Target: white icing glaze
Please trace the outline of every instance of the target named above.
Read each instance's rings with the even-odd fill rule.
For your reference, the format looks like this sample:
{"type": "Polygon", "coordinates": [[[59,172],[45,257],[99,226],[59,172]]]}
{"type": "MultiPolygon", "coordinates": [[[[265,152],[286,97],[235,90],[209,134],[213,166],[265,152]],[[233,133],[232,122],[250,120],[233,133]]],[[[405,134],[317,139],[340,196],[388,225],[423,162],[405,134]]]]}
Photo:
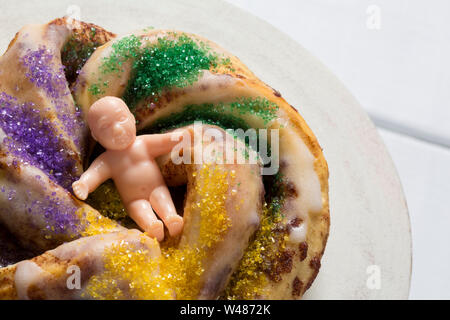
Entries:
{"type": "Polygon", "coordinates": [[[280,165],[286,164],[283,168],[284,175],[290,177],[290,182],[294,184],[296,190],[298,195],[296,198],[290,198],[286,208],[286,216],[289,220],[297,218],[307,221],[308,215],[322,211],[322,199],[320,181],[314,167],[315,158],[306,145],[293,130],[291,125],[280,130],[280,165]]]}
{"type": "Polygon", "coordinates": [[[7,136],[3,130],[2,129],[1,127],[0,130],[0,141],[3,141],[7,136]]]}
{"type": "MultiPolygon", "coordinates": [[[[120,239],[123,239],[125,234],[129,231],[124,232],[126,233],[113,233],[96,235],[94,236],[81,238],[67,243],[52,250],[48,252],[60,260],[68,260],[75,257],[80,257],[86,255],[97,256],[101,256],[102,252],[103,252],[105,247],[109,246],[120,239]]],[[[130,233],[132,235],[132,229],[130,233]]]]}
{"type": "Polygon", "coordinates": [[[16,266],[16,271],[14,277],[15,286],[18,298],[24,300],[29,300],[28,293],[28,289],[32,284],[41,279],[45,271],[40,268],[37,264],[28,260],[19,262],[16,266]]]}
{"type": "MultiPolygon", "coordinates": [[[[142,238],[142,233],[135,229],[129,229],[122,231],[96,235],[82,238],[67,243],[47,252],[50,254],[61,260],[68,260],[76,257],[79,259],[82,257],[97,257],[102,255],[106,247],[110,246],[115,243],[128,243],[146,247],[152,255],[158,256],[160,253],[159,244],[155,239],[147,238],[142,238]]],[[[101,267],[102,261],[98,259],[98,267],[101,267]]]]}
{"type": "Polygon", "coordinates": [[[241,81],[227,75],[210,73],[210,71],[203,71],[202,74],[196,82],[189,86],[179,89],[175,88],[171,89],[172,92],[181,91],[184,93],[178,97],[173,99],[162,108],[155,110],[154,114],[150,115],[141,122],[138,127],[138,130],[144,128],[155,119],[164,117],[170,115],[171,113],[180,111],[185,106],[191,104],[196,104],[211,103],[213,104],[222,102],[226,103],[234,100],[238,97],[243,97],[248,95],[248,91],[244,90],[245,86],[237,86],[236,83],[241,81]]]}
{"type": "Polygon", "coordinates": [[[298,226],[296,227],[292,227],[292,228],[289,235],[288,241],[294,243],[300,243],[305,241],[306,240],[307,224],[305,221],[298,226]]]}

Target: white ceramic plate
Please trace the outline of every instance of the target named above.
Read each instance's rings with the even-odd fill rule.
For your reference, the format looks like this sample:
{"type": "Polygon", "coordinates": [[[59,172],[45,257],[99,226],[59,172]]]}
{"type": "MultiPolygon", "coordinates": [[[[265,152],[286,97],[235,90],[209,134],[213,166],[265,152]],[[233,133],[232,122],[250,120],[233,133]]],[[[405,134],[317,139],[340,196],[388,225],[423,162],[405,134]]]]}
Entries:
{"type": "Polygon", "coordinates": [[[398,177],[391,160],[373,125],[355,100],[342,84],[318,61],[297,43],[265,22],[227,3],[216,0],[189,1],[185,0],[169,1],[148,0],[130,1],[60,1],[23,1],[11,3],[1,0],[0,21],[0,49],[3,51],[16,32],[25,24],[42,23],[67,14],[95,23],[113,32],[123,33],[149,26],[160,28],[174,28],[202,35],[218,43],[240,58],[257,76],[281,92],[288,102],[297,108],[317,136],[329,164],[330,180],[331,229],[320,272],[314,284],[305,297],[311,299],[402,299],[408,298],[411,272],[411,239],[408,212],[398,177]]]}

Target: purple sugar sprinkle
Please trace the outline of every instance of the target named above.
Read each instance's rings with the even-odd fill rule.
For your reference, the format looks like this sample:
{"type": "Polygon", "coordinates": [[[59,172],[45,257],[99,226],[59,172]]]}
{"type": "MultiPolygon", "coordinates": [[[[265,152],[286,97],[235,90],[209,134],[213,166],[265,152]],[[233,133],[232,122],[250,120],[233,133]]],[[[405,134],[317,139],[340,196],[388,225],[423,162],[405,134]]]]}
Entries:
{"type": "Polygon", "coordinates": [[[23,64],[30,70],[26,75],[29,80],[38,87],[43,89],[50,98],[58,99],[71,93],[67,89],[63,66],[53,69],[53,56],[50,51],[45,46],[41,46],[38,50],[28,50],[26,54],[22,59],[23,64]]]}
{"type": "MultiPolygon", "coordinates": [[[[77,213],[77,208],[69,197],[58,197],[56,192],[50,192],[48,186],[42,180],[38,180],[41,187],[39,194],[32,193],[29,189],[25,192],[29,200],[23,203],[23,211],[31,217],[30,223],[48,235],[66,235],[72,237],[80,233],[81,227],[80,218],[77,213]]],[[[13,188],[2,186],[0,189],[8,201],[17,201],[16,196],[18,191],[13,188]]],[[[5,210],[10,210],[5,202],[0,208],[0,211],[5,210]]],[[[12,208],[17,208],[17,205],[13,205],[12,208]]]]}
{"type": "Polygon", "coordinates": [[[42,46],[36,50],[28,50],[26,54],[22,57],[22,63],[30,71],[26,73],[26,77],[36,86],[43,89],[46,94],[50,99],[56,110],[58,119],[63,123],[65,130],[72,139],[77,147],[83,152],[82,142],[79,137],[85,126],[81,116],[81,112],[76,108],[75,114],[65,100],[66,96],[70,96],[70,91],[67,85],[63,65],[57,63],[52,51],[42,46]]]}
{"type": "Polygon", "coordinates": [[[28,208],[31,212],[31,214],[42,215],[47,223],[46,228],[48,232],[59,234],[71,234],[78,233],[80,222],[76,214],[77,208],[72,204],[65,203],[63,200],[55,196],[47,196],[42,199],[32,201],[28,208]]]}
{"type": "MultiPolygon", "coordinates": [[[[2,92],[0,96],[0,126],[7,136],[0,143],[0,147],[4,147],[8,153],[14,156],[13,164],[16,168],[19,164],[30,164],[40,169],[48,175],[50,179],[68,189],[77,178],[75,170],[75,162],[68,154],[61,141],[61,135],[56,136],[52,122],[43,116],[33,103],[19,103],[16,98],[2,92]]],[[[76,107],[74,113],[72,109],[73,101],[65,78],[64,69],[49,49],[42,45],[38,50],[28,50],[21,60],[23,64],[28,70],[26,77],[37,87],[44,91],[56,111],[57,116],[64,126],[63,129],[83,153],[83,147],[81,139],[85,126],[80,109],[76,107]]],[[[77,209],[73,203],[64,198],[60,199],[55,192],[25,204],[25,211],[31,214],[43,216],[46,222],[46,231],[51,233],[68,234],[79,230],[80,221],[76,214],[77,209]]],[[[6,190],[3,185],[0,189],[8,199],[13,200],[16,195],[14,190],[6,190]]],[[[48,190],[41,179],[36,176],[36,181],[41,181],[43,194],[48,190]]],[[[51,112],[51,107],[46,110],[51,112]]],[[[33,198],[30,193],[29,198],[33,198]]]]}
{"type": "MultiPolygon", "coordinates": [[[[39,225],[36,227],[40,228],[44,228],[45,233],[51,235],[59,235],[63,234],[71,236],[80,233],[80,220],[76,213],[77,209],[73,203],[65,201],[59,198],[54,195],[50,196],[49,195],[33,200],[26,203],[25,204],[24,210],[29,214],[36,217],[42,217],[42,220],[45,221],[45,226],[39,225]]],[[[41,219],[37,219],[38,222],[41,219]]],[[[13,190],[8,191],[12,192],[13,190]]]]}
{"type": "Polygon", "coordinates": [[[16,195],[16,191],[14,190],[10,190],[8,193],[8,200],[10,201],[14,199],[16,195]]]}
{"type": "MultiPolygon", "coordinates": [[[[75,165],[75,161],[69,157],[66,151],[61,152],[62,146],[59,138],[54,135],[50,119],[42,118],[39,110],[34,108],[34,104],[30,103],[18,103],[16,98],[2,92],[0,95],[0,126],[8,137],[3,139],[3,144],[7,147],[7,151],[11,153],[23,163],[28,163],[37,167],[46,173],[53,180],[65,188],[69,188],[74,180],[76,180],[75,165]]],[[[17,161],[15,158],[13,165],[17,166],[17,161]]]]}

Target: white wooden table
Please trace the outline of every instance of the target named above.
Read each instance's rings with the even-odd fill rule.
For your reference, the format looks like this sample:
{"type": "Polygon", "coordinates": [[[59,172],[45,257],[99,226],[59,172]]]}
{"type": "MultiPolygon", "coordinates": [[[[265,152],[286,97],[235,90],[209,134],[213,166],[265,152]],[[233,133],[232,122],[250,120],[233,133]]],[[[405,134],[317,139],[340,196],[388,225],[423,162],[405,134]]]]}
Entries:
{"type": "Polygon", "coordinates": [[[227,0],[268,22],[286,33],[315,55],[339,77],[367,111],[375,123],[391,154],[400,175],[409,207],[413,242],[413,266],[410,299],[450,299],[450,277],[448,273],[450,268],[450,210],[449,206],[450,188],[450,69],[450,1],[442,0],[425,1],[421,0],[342,0],[338,1],[326,0],[227,0]]]}

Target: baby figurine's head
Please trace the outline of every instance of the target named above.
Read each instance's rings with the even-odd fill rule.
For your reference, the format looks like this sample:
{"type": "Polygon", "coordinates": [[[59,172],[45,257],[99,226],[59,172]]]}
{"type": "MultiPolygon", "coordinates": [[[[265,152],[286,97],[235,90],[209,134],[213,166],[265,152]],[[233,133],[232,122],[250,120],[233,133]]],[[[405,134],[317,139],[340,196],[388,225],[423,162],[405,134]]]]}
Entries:
{"type": "Polygon", "coordinates": [[[124,150],[134,142],[136,138],[136,132],[135,119],[125,103],[120,98],[108,96],[100,99],[91,106],[88,113],[87,119],[93,138],[101,144],[106,150],[124,150]]]}

